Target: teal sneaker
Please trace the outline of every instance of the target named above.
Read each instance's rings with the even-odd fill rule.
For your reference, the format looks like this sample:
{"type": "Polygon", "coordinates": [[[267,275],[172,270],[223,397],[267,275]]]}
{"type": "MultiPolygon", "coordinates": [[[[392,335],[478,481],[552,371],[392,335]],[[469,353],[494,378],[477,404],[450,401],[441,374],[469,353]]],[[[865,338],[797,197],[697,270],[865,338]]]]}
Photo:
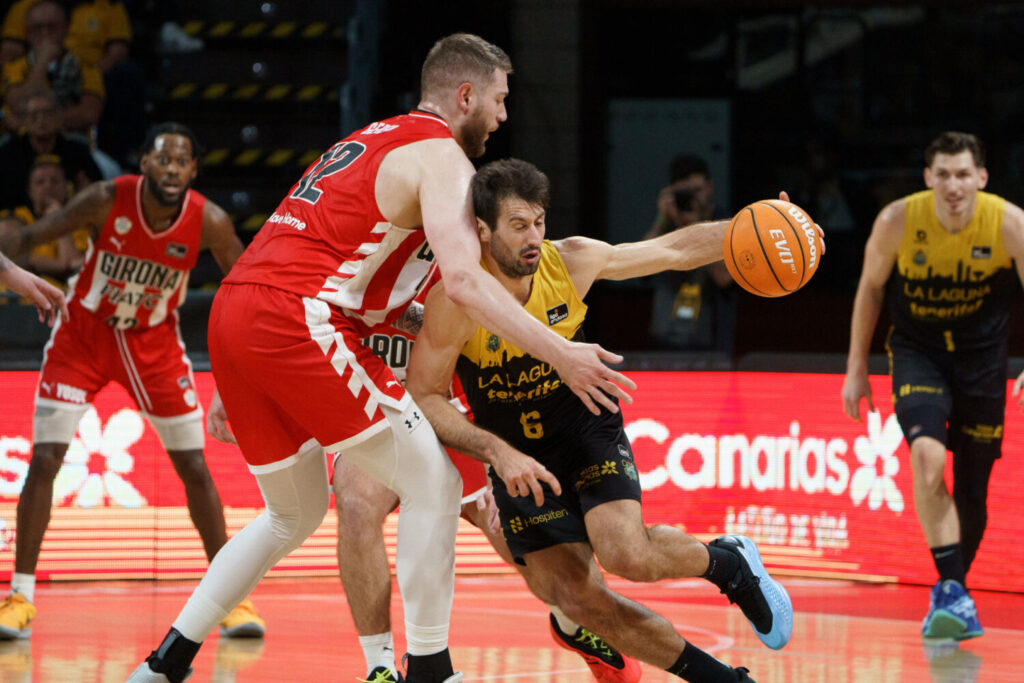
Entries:
{"type": "Polygon", "coordinates": [[[936,640],[950,639],[959,641],[981,636],[984,632],[979,621],[974,601],[963,585],[953,579],[938,582],[931,590],[929,611],[922,623],[922,638],[936,640]]]}

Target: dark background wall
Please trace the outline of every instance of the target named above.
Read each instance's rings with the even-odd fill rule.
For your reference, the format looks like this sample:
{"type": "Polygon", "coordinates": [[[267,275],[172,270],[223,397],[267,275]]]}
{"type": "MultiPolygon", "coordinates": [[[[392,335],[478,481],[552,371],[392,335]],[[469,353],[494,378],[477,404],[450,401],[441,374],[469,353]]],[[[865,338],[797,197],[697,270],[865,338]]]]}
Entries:
{"type": "MultiPolygon", "coordinates": [[[[415,105],[421,60],[434,39],[456,30],[475,32],[506,48],[514,60],[508,124],[491,139],[485,161],[514,154],[535,162],[553,178],[550,236],[581,234],[608,239],[616,232],[608,225],[609,166],[609,108],[621,100],[688,101],[705,99],[726,102],[731,113],[727,124],[729,205],[718,208],[728,215],[750,202],[785,190],[827,230],[827,251],[816,278],[798,294],[774,301],[740,293],[735,355],[782,351],[845,354],[850,311],[865,242],[875,215],[887,201],[922,188],[922,148],[943,129],[977,132],[989,146],[990,189],[1018,203],[1024,201],[1024,146],[1020,132],[1024,103],[1024,67],[1019,48],[1024,32],[1024,5],[1013,3],[904,4],[763,2],[690,2],[667,0],[525,0],[418,2],[412,0],[279,2],[183,0],[177,4],[178,22],[205,41],[204,51],[185,55],[165,54],[153,47],[166,4],[139,0],[128,3],[137,25],[136,57],[147,67],[151,120],[180,119],[194,126],[208,150],[197,186],[230,212],[246,242],[311,160],[340,136],[354,111],[360,120],[387,116],[415,105]],[[267,89],[276,83],[291,86],[293,95],[279,100],[233,97],[248,83],[267,89]],[[269,32],[287,22],[328,27],[323,32],[272,37],[269,32]],[[303,101],[298,92],[302,84],[322,85],[322,95],[303,101]],[[829,225],[835,195],[846,206],[843,220],[829,225]],[[204,88],[221,82],[227,85],[225,96],[207,96],[204,88]],[[217,22],[231,22],[231,28],[218,34],[217,22]]],[[[590,336],[619,351],[646,349],[651,291],[642,281],[628,285],[601,284],[590,295],[590,336]]],[[[0,349],[36,345],[38,335],[13,327],[12,306],[2,306],[0,314],[7,322],[0,349]]],[[[637,238],[653,219],[657,186],[635,201],[637,238]]],[[[1019,296],[1012,320],[1011,354],[1024,356],[1024,326],[1019,296]]],[[[195,284],[214,286],[219,274],[209,260],[196,273],[195,284]]],[[[665,149],[683,148],[689,138],[684,126],[664,140],[665,149]]],[[[186,330],[194,349],[202,347],[202,328],[186,330]]],[[[875,350],[880,351],[886,323],[880,323],[875,350]]],[[[202,310],[188,318],[202,323],[202,310]]]]}

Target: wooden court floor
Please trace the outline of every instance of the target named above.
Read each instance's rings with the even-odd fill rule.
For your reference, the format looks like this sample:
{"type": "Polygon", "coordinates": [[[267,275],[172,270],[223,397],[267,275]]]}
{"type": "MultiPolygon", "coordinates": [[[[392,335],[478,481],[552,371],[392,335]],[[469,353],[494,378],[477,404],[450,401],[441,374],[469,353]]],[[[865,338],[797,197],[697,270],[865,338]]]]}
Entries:
{"type": "MultiPolygon", "coordinates": [[[[681,634],[730,664],[748,666],[758,682],[870,683],[919,681],[970,683],[1024,680],[1019,660],[1024,649],[1024,594],[977,592],[975,596],[986,635],[957,647],[925,648],[919,636],[920,620],[927,602],[928,588],[782,578],[793,597],[796,613],[794,638],[782,652],[769,651],[756,639],[741,613],[705,581],[691,579],[646,585],[610,579],[613,588],[650,606],[673,622],[681,634]]],[[[194,585],[183,582],[44,583],[37,588],[38,615],[31,640],[0,643],[0,681],[15,683],[120,683],[161,638],[194,585]]],[[[253,596],[269,627],[265,640],[231,640],[212,635],[198,655],[193,681],[265,683],[338,681],[350,683],[364,673],[361,655],[339,582],[331,579],[265,579],[253,596]]],[[[594,680],[578,657],[555,646],[548,633],[545,610],[514,576],[458,577],[451,635],[452,657],[467,681],[562,681],[572,683],[594,680]]],[[[643,681],[678,681],[663,671],[644,665],[643,681]]],[[[396,596],[392,612],[400,624],[401,606],[396,596]]]]}

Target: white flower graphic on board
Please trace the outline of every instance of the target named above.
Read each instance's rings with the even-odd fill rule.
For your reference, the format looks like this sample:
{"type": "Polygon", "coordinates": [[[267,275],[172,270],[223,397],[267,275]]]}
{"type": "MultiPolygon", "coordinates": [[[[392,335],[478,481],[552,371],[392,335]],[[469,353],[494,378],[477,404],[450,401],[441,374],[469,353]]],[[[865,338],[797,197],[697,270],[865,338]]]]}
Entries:
{"type": "Polygon", "coordinates": [[[90,407],[79,423],[77,436],[70,445],[62,467],[54,481],[53,503],[64,503],[73,497],[73,505],[88,508],[104,504],[105,498],[109,498],[114,504],[130,508],[140,507],[146,503],[145,499],[124,476],[133,470],[134,460],[127,450],[143,435],[144,425],[139,413],[129,409],[123,409],[112,415],[104,428],[95,409],[90,407]],[[90,461],[95,453],[105,460],[102,474],[90,470],[90,461]]]}
{"type": "Polygon", "coordinates": [[[854,444],[854,452],[861,465],[852,478],[850,489],[852,502],[858,506],[866,497],[869,509],[878,510],[884,501],[890,510],[898,513],[904,510],[904,499],[896,484],[894,477],[899,472],[900,464],[895,452],[904,438],[895,415],[890,415],[883,428],[880,413],[876,411],[868,414],[867,426],[869,435],[857,437],[854,444]],[[881,468],[877,467],[880,458],[881,468]]]}

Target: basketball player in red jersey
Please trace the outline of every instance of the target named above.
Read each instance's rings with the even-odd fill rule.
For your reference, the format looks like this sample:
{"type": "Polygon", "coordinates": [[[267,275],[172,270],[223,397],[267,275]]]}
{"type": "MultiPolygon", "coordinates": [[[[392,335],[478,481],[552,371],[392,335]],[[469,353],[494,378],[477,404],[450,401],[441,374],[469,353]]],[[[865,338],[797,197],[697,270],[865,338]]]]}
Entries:
{"type": "MultiPolygon", "coordinates": [[[[297,547],[320,525],[329,501],[324,450],[335,451],[399,494],[401,502],[397,571],[405,608],[409,682],[426,683],[462,680],[452,669],[447,643],[454,576],[454,539],[459,511],[459,476],[414,402],[387,366],[359,341],[399,317],[435,267],[440,267],[452,299],[465,307],[477,321],[550,363],[591,410],[618,410],[609,395],[624,399],[635,384],[603,363],[621,359],[595,345],[574,344],[548,331],[544,324],[522,311],[499,283],[482,269],[468,188],[474,169],[468,157],[482,155],[487,138],[504,120],[510,62],[505,52],[474,35],[456,34],[438,41],[423,62],[420,105],[411,113],[371,124],[335,144],[311,166],[274,212],[217,293],[209,330],[211,363],[227,418],[265,499],[266,511],[227,543],[159,646],[129,680],[181,682],[202,642],[220,618],[239,602],[280,558],[297,547]]],[[[540,492],[538,479],[557,485],[549,473],[526,455],[498,472],[513,492],[540,492]]]]}
{"type": "MultiPolygon", "coordinates": [[[[88,186],[64,207],[18,232],[15,252],[85,227],[91,231],[90,246],[81,272],[71,281],[70,318],[57,323],[45,348],[33,420],[33,453],[17,509],[17,545],[11,595],[0,605],[0,639],[27,638],[36,610],[33,603],[36,566],[42,539],[49,522],[54,481],[79,422],[98,392],[112,380],[125,387],[157,432],[185,488],[188,508],[210,560],[227,540],[222,504],[203,457],[203,416],[178,326],[177,308],[185,296],[189,273],[201,249],[210,249],[225,274],[243,250],[229,218],[220,207],[188,188],[197,174],[197,144],[191,130],[177,123],[165,123],[152,128],[145,142],[140,176],[127,175],[88,186]]],[[[221,629],[229,635],[262,635],[264,625],[249,603],[225,619],[221,629]]]]}

